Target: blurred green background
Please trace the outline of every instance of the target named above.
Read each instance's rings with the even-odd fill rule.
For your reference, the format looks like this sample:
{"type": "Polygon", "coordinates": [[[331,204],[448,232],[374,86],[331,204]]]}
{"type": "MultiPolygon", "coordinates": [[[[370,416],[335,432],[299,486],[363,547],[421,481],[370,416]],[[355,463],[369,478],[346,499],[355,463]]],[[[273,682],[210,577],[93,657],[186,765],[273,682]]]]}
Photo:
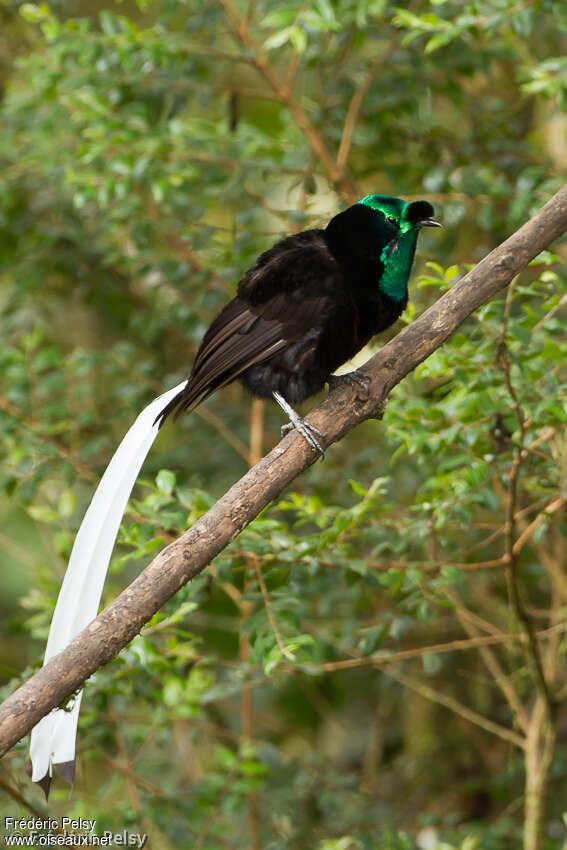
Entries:
{"type": "MultiPolygon", "coordinates": [[[[409,0],[324,0],[275,3],[268,0],[154,0],[36,4],[0,0],[0,672],[4,697],[41,662],[50,617],[77,527],[100,476],[127,427],[148,401],[186,376],[203,332],[256,256],[283,234],[324,224],[341,208],[371,192],[430,200],[445,230],[421,234],[411,288],[411,304],[390,337],[540,207],[567,178],[567,5],[549,0],[409,0]]],[[[116,660],[90,680],[83,698],[75,788],[54,783],[48,812],[97,819],[96,829],[148,833],[150,848],[301,850],[545,850],[566,847],[567,773],[564,648],[566,535],[566,248],[559,243],[532,263],[506,294],[477,311],[457,335],[394,391],[382,422],[368,421],[332,449],[164,609],[116,660]]],[[[255,405],[237,384],[221,391],[195,413],[165,427],[146,463],[121,531],[103,598],[110,601],[167,541],[178,535],[246,471],[251,460],[278,440],[282,416],[272,405],[255,405]]],[[[41,791],[25,778],[26,740],[0,763],[0,812],[13,816],[47,812],[41,791]]]]}

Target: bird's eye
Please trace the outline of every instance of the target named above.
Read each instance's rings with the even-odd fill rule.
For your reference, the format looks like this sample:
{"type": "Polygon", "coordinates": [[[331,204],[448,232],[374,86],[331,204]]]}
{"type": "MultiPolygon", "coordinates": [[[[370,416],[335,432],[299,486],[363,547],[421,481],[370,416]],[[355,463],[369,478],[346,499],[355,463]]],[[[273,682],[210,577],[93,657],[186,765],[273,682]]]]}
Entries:
{"type": "Polygon", "coordinates": [[[392,216],[388,216],[386,219],[386,222],[391,225],[394,226],[397,224],[396,218],[392,216]]]}

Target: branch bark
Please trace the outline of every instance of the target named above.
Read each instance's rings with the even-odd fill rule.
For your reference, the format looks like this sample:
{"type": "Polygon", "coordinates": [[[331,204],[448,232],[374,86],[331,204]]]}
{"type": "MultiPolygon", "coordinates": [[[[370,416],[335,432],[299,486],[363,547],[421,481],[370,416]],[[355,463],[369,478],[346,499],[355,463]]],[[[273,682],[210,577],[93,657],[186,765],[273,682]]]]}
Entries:
{"type": "MultiPolygon", "coordinates": [[[[238,482],[190,529],[163,550],[129,587],[63,650],[10,696],[0,708],[0,757],[46,714],[80,688],[89,676],[115,656],[180,588],[201,571],[295,478],[315,461],[315,456],[302,438],[291,432],[238,482]]],[[[362,421],[380,415],[390,390],[444,342],[473,311],[510,283],[514,276],[555,239],[567,230],[567,187],[566,183],[538,213],[462,278],[456,285],[364,365],[364,372],[370,376],[369,396],[363,401],[357,401],[351,388],[342,387],[331,394],[313,412],[309,420],[325,434],[324,447],[336,442],[362,421]]]]}

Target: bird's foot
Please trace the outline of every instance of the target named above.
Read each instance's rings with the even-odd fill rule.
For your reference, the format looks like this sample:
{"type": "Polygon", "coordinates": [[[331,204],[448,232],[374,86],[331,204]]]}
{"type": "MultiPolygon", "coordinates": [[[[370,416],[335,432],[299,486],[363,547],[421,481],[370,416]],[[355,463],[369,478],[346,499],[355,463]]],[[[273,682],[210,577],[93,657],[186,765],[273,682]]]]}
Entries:
{"type": "Polygon", "coordinates": [[[281,429],[282,437],[295,428],[304,438],[313,450],[317,451],[323,460],[325,455],[323,449],[315,435],[322,437],[324,436],[321,431],[297,415],[297,419],[283,425],[281,429]]]}
{"type": "Polygon", "coordinates": [[[358,398],[364,400],[368,398],[369,394],[370,376],[355,371],[344,374],[338,375],[330,375],[327,380],[330,392],[339,386],[346,385],[357,388],[356,394],[358,398]],[[359,387],[362,391],[360,393],[359,387]]]}
{"type": "Polygon", "coordinates": [[[277,402],[282,408],[287,415],[290,421],[281,427],[282,438],[293,429],[296,429],[303,437],[312,449],[320,454],[322,459],[324,459],[324,451],[317,437],[324,438],[324,434],[314,426],[304,420],[279,393],[274,391],[273,396],[277,402]]]}

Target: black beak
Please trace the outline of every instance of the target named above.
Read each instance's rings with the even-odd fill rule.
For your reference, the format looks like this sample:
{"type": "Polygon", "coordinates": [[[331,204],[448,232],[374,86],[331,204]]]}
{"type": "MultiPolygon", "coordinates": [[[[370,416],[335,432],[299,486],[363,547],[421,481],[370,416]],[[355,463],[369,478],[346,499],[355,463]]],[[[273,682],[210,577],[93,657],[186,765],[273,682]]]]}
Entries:
{"type": "Polygon", "coordinates": [[[444,227],[441,223],[436,221],[432,219],[424,219],[419,222],[419,226],[421,227],[425,226],[430,227],[444,227]]]}

